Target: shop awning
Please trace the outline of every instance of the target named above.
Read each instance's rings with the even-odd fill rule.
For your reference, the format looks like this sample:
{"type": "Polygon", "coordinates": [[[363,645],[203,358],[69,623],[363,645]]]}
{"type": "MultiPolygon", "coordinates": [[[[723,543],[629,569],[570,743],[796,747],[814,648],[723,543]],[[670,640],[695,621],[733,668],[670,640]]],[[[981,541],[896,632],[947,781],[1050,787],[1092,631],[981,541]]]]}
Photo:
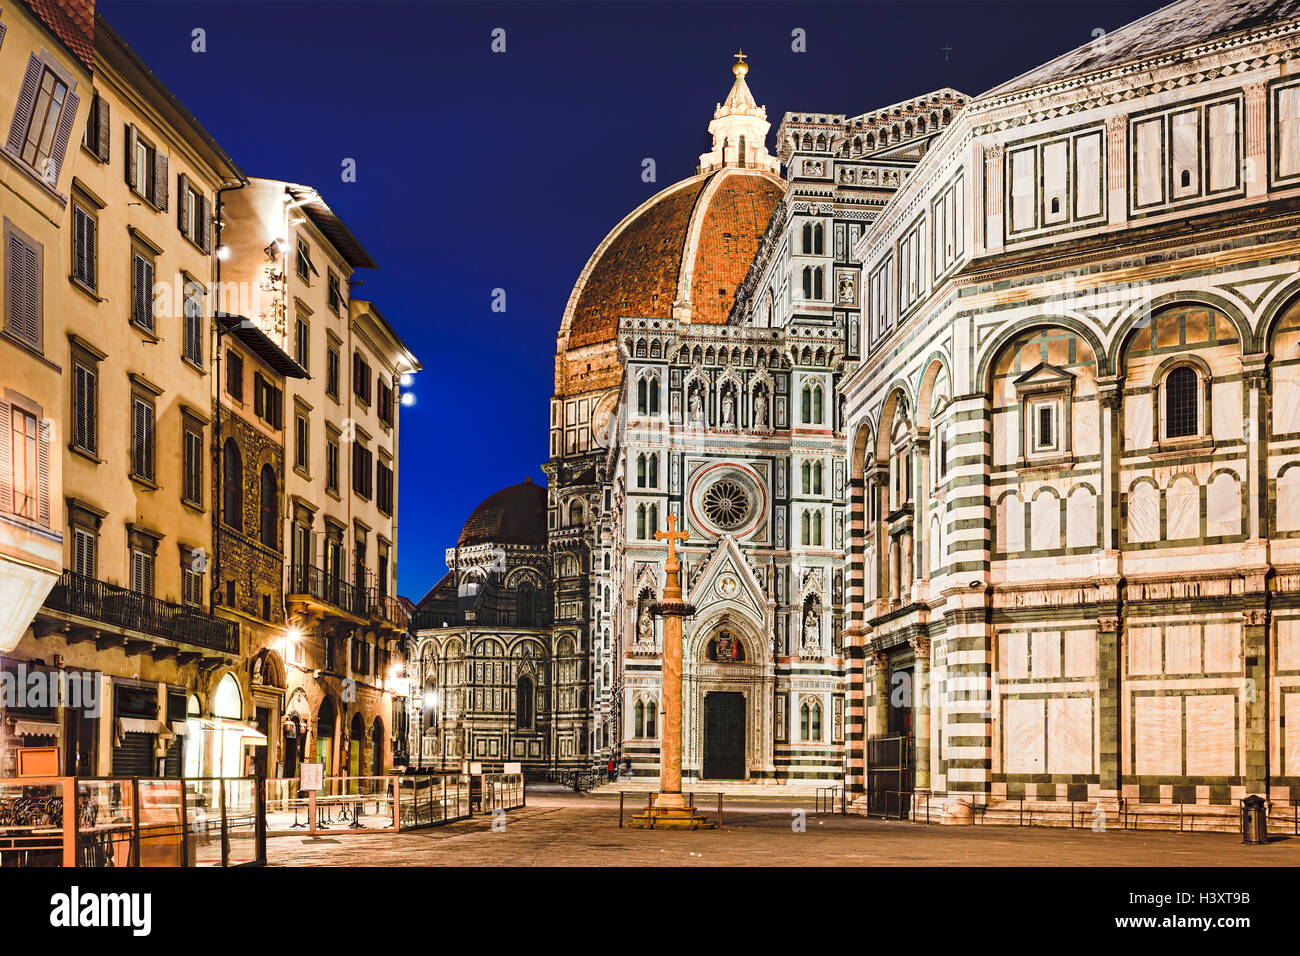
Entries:
{"type": "MultiPolygon", "coordinates": [[[[239,721],[221,718],[189,717],[185,725],[185,732],[189,731],[191,725],[196,725],[200,730],[218,732],[239,731],[242,739],[258,742],[265,744],[268,738],[249,724],[239,721]]],[[[178,733],[182,732],[178,721],[178,733]]]]}
{"type": "Polygon", "coordinates": [[[60,732],[60,725],[56,722],[49,722],[25,720],[16,720],[14,727],[14,733],[18,736],[58,736],[60,732]]]}
{"type": "Polygon", "coordinates": [[[158,735],[165,739],[171,739],[176,735],[164,723],[156,719],[128,717],[118,717],[118,736],[128,733],[138,733],[158,735]]]}

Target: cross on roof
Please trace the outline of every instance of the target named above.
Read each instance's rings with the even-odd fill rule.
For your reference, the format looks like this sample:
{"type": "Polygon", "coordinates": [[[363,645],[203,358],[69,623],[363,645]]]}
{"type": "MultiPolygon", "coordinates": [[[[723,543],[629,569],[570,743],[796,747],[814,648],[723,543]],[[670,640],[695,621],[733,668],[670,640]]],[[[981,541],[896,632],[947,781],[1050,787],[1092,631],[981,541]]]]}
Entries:
{"type": "Polygon", "coordinates": [[[738,53],[733,56],[739,61],[743,63],[746,59],[746,55],[741,51],[738,50],[738,53]]]}

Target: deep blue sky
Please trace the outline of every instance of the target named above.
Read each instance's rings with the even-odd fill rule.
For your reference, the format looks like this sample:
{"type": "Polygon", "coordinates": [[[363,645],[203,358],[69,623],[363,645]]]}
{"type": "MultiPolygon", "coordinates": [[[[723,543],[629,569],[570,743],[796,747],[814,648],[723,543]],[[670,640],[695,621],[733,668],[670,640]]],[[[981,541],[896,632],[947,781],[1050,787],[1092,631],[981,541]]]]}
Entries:
{"type": "Polygon", "coordinates": [[[316,186],[381,265],[356,292],[376,303],[425,365],[415,384],[417,405],[402,409],[399,554],[400,592],[417,600],[445,571],[443,554],[476,504],[501,486],[543,477],[555,335],[571,286],[592,250],[619,219],[655,191],[693,173],[714,106],[730,89],[732,54],[741,46],[751,59],[750,87],[776,127],[786,110],[862,113],[948,84],[972,96],[1158,7],[1160,2],[866,2],[586,3],[250,2],[99,0],[99,10],[248,173],[316,186]],[[642,159],[656,159],[658,183],[641,182],[642,159]],[[191,30],[206,30],[207,53],[191,53],[191,30]],[[507,312],[490,311],[493,288],[507,290],[507,312]],[[340,163],[357,160],[357,182],[341,183],[340,163]],[[791,52],[791,31],[806,30],[807,53],[791,52]],[[491,53],[491,32],[506,29],[506,53],[491,53]]]}

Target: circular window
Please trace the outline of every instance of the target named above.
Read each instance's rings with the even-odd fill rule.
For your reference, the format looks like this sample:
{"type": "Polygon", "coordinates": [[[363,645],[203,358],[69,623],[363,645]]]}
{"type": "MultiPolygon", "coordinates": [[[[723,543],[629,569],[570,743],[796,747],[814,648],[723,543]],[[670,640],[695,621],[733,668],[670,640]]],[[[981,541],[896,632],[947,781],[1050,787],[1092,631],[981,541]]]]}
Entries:
{"type": "Polygon", "coordinates": [[[733,530],[741,526],[749,516],[751,507],[749,495],[740,483],[729,478],[723,478],[716,481],[705,490],[701,503],[704,512],[711,523],[724,530],[733,530]]]}

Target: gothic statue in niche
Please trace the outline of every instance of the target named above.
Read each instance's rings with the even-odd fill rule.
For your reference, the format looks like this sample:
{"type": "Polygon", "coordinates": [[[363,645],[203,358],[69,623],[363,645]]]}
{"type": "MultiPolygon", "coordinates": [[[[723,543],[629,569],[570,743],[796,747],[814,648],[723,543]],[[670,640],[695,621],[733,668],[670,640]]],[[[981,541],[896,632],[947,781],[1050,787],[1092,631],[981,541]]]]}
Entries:
{"type": "Polygon", "coordinates": [[[803,633],[804,645],[811,648],[820,646],[820,641],[819,626],[816,613],[810,606],[806,613],[804,621],[803,633]]]}
{"type": "Polygon", "coordinates": [[[697,382],[691,385],[688,403],[688,420],[691,425],[704,425],[704,407],[702,391],[702,386],[697,382]]]}
{"type": "Polygon", "coordinates": [[[754,411],[753,418],[755,428],[768,428],[768,401],[765,389],[759,388],[755,394],[753,407],[754,411]]]}
{"type": "Polygon", "coordinates": [[[638,637],[639,641],[646,643],[650,642],[653,638],[653,623],[648,605],[643,606],[639,618],[637,628],[638,637]]]}
{"type": "Polygon", "coordinates": [[[734,388],[729,385],[724,387],[722,391],[721,414],[721,425],[724,427],[735,427],[735,397],[734,388]]]}
{"type": "Polygon", "coordinates": [[[706,649],[706,656],[709,661],[729,663],[743,662],[745,658],[743,644],[729,631],[724,629],[719,631],[709,642],[706,649]]]}

